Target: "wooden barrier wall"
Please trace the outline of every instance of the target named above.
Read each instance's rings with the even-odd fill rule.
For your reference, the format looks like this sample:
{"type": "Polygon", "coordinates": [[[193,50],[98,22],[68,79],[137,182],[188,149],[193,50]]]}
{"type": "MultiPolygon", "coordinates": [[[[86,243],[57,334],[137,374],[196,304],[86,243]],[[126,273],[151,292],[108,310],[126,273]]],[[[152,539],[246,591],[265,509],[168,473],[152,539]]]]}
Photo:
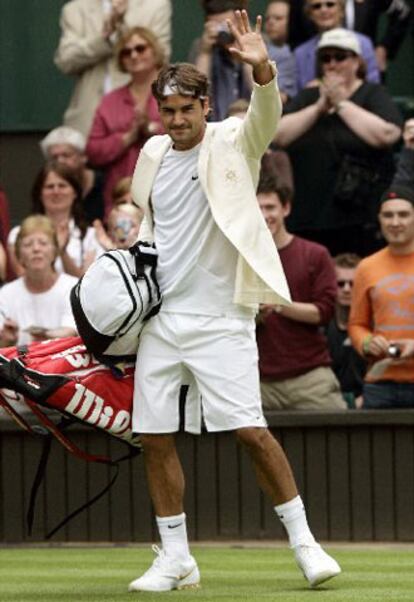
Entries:
{"type": "MultiPolygon", "coordinates": [[[[312,528],[319,539],[339,541],[412,541],[414,537],[414,411],[351,411],[329,414],[280,412],[268,415],[269,425],[285,449],[292,464],[305,503],[312,528]]],[[[270,505],[258,490],[249,459],[229,433],[196,437],[179,434],[178,444],[187,479],[186,502],[190,539],[195,540],[256,539],[284,539],[285,535],[270,505]]],[[[70,455],[54,440],[45,480],[38,495],[33,536],[27,537],[25,519],[31,486],[41,451],[41,438],[28,435],[12,424],[0,421],[0,542],[40,541],[69,512],[89,499],[107,483],[113,469],[103,465],[89,464],[70,455]]],[[[108,494],[54,536],[53,541],[88,541],[141,542],[158,540],[144,477],[142,456],[122,463],[118,480],[108,494]]],[[[74,427],[70,431],[76,443],[91,453],[118,456],[125,454],[125,446],[113,438],[86,428],[74,427]]]]}

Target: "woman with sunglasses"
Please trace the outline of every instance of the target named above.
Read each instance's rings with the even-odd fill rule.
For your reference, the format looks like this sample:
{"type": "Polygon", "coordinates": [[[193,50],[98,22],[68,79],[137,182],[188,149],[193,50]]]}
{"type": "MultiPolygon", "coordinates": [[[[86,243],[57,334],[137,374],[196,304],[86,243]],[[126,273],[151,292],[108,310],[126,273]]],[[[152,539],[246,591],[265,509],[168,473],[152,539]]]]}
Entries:
{"type": "Polygon", "coordinates": [[[364,81],[364,67],[358,38],[349,30],[338,28],[323,33],[318,45],[317,60],[320,82],[318,86],[304,89],[285,107],[284,115],[280,121],[276,139],[277,144],[286,149],[292,162],[295,182],[295,201],[289,223],[290,229],[297,234],[324,244],[335,255],[342,252],[351,251],[363,256],[377,250],[381,243],[377,233],[377,201],[390,182],[394,173],[393,145],[400,138],[402,121],[400,113],[385,88],[380,85],[364,81]]]}
{"type": "Polygon", "coordinates": [[[115,90],[104,96],[97,109],[89,136],[86,151],[92,165],[105,169],[104,199],[106,217],[112,207],[111,192],[119,178],[132,175],[141,148],[149,137],[163,131],[159,117],[157,104],[151,92],[151,85],[164,63],[164,52],[157,38],[149,29],[136,27],[131,29],[122,36],[116,48],[117,63],[120,70],[129,74],[131,79],[128,84],[115,90]]]}
{"type": "MultiPolygon", "coordinates": [[[[295,48],[294,53],[296,63],[297,81],[297,86],[298,90],[310,85],[314,85],[316,76],[316,54],[318,43],[322,34],[327,31],[343,26],[345,14],[345,0],[305,0],[304,7],[305,14],[315,27],[317,34],[302,44],[295,48]]],[[[378,83],[380,80],[380,75],[373,44],[370,38],[363,34],[359,33],[354,33],[358,39],[361,53],[366,65],[367,75],[367,80],[378,83]]]]}

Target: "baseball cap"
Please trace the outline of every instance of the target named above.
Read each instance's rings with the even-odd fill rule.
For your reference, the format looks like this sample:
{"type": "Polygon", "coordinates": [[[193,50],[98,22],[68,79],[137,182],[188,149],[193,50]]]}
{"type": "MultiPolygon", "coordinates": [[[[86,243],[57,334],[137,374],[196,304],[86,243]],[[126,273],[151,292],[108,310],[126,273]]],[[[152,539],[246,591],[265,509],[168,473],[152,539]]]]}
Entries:
{"type": "Polygon", "coordinates": [[[414,206],[414,189],[408,186],[400,184],[396,184],[389,187],[383,194],[380,200],[380,204],[386,201],[399,199],[400,200],[405,200],[409,202],[414,206]]]}
{"type": "Polygon", "coordinates": [[[318,51],[324,48],[338,48],[351,51],[357,55],[361,55],[361,50],[358,38],[356,36],[352,31],[342,28],[334,28],[322,34],[318,44],[318,51]]]}

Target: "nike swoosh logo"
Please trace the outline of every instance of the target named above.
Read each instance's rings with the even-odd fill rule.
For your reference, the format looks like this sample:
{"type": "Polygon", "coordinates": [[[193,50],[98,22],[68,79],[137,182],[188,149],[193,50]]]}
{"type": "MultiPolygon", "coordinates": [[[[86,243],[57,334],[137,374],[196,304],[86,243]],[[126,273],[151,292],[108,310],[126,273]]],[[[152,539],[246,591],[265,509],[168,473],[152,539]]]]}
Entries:
{"type": "Polygon", "coordinates": [[[173,529],[178,527],[182,525],[184,523],[180,523],[176,525],[168,525],[169,530],[170,529],[173,529]]]}
{"type": "Polygon", "coordinates": [[[191,180],[192,179],[194,181],[198,180],[198,176],[192,176],[191,180]]]}

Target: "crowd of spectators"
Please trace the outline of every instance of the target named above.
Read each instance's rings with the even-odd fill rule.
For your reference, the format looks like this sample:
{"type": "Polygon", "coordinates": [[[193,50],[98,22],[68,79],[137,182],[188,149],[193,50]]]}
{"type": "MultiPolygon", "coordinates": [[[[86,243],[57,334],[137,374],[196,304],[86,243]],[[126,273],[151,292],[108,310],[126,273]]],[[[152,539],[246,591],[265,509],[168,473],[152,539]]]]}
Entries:
{"type": "MultiPolygon", "coordinates": [[[[264,408],[269,409],[321,410],[378,407],[414,406],[414,302],[414,118],[403,119],[386,86],[386,69],[397,53],[413,15],[406,0],[268,0],[262,25],[271,58],[276,62],[284,110],[275,139],[263,158],[257,198],[278,250],[292,294],[292,306],[261,306],[256,322],[264,408]],[[383,35],[379,34],[378,22],[383,13],[387,21],[383,35]],[[390,345],[398,350],[390,356],[390,345]]],[[[60,125],[52,130],[39,142],[45,162],[32,186],[32,207],[23,223],[11,229],[6,195],[0,188],[0,280],[7,283],[0,289],[0,342],[2,346],[73,334],[75,326],[68,315],[68,290],[99,255],[111,248],[126,248],[136,240],[142,215],[131,199],[131,179],[140,150],[147,139],[163,131],[151,85],[161,67],[171,58],[171,0],[68,0],[61,12],[61,37],[53,60],[62,72],[75,77],[73,93],[60,125]]],[[[187,60],[208,76],[211,86],[211,111],[207,119],[244,118],[252,88],[252,72],[228,51],[234,42],[226,24],[236,9],[248,8],[248,0],[200,0],[199,8],[204,17],[203,28],[192,41],[187,60]]]]}

